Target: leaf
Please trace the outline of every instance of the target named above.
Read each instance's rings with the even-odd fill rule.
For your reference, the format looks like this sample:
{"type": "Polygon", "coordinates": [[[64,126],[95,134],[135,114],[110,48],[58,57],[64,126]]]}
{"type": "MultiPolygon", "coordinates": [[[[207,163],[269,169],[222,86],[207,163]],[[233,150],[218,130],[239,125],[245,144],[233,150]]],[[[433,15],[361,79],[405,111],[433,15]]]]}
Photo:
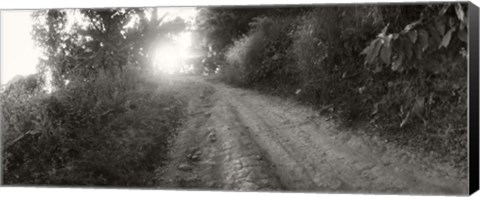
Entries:
{"type": "Polygon", "coordinates": [[[378,56],[378,54],[382,45],[383,45],[380,41],[379,39],[378,42],[377,42],[373,51],[373,53],[374,57],[378,56]]]}
{"type": "Polygon", "coordinates": [[[403,53],[400,53],[398,57],[392,64],[391,70],[392,69],[394,71],[400,70],[398,69],[401,67],[403,60],[404,56],[403,53]]]}
{"type": "Polygon", "coordinates": [[[446,49],[449,44],[451,39],[451,34],[452,36],[453,31],[455,31],[455,28],[451,28],[445,35],[442,40],[441,45],[440,44],[439,48],[442,46],[444,46],[446,49]]]}
{"type": "Polygon", "coordinates": [[[422,19],[419,20],[414,22],[407,25],[402,32],[403,33],[409,32],[412,28],[419,24],[420,24],[422,19]]]}
{"type": "Polygon", "coordinates": [[[428,47],[428,39],[429,37],[427,31],[423,29],[421,29],[418,31],[419,43],[420,41],[422,51],[425,51],[428,47]]]}
{"type": "Polygon", "coordinates": [[[439,13],[439,15],[444,15],[447,11],[450,6],[450,4],[445,4],[442,8],[439,13]]]}
{"type": "Polygon", "coordinates": [[[373,49],[374,45],[374,41],[373,41],[369,44],[371,45],[369,45],[359,54],[364,54],[368,56],[371,52],[373,49]]]}
{"type": "Polygon", "coordinates": [[[468,36],[467,31],[466,33],[465,29],[461,30],[460,29],[457,33],[457,35],[460,40],[464,42],[467,42],[468,36]]]}
{"type": "Polygon", "coordinates": [[[369,45],[369,46],[364,49],[361,54],[366,54],[365,60],[365,64],[371,63],[370,62],[369,60],[371,59],[373,47],[369,45]]]}
{"type": "Polygon", "coordinates": [[[460,3],[458,3],[455,5],[455,9],[458,19],[463,22],[464,22],[464,19],[465,15],[461,7],[460,3]]]}
{"type": "Polygon", "coordinates": [[[391,39],[396,40],[399,36],[399,34],[397,33],[393,33],[395,34],[389,34],[391,35],[391,39]]]}
{"type": "Polygon", "coordinates": [[[373,44],[374,44],[373,49],[370,54],[370,56],[367,55],[367,61],[368,63],[372,63],[378,55],[379,51],[383,44],[380,41],[380,39],[376,39],[373,44]]]}
{"type": "Polygon", "coordinates": [[[380,34],[379,33],[378,37],[385,37],[386,35],[387,30],[389,26],[389,24],[387,24],[382,30],[380,34]]]}
{"type": "Polygon", "coordinates": [[[381,51],[380,56],[383,62],[387,64],[387,65],[390,64],[390,60],[392,51],[392,49],[390,45],[386,46],[384,46],[381,51]]]}
{"type": "Polygon", "coordinates": [[[415,30],[411,31],[410,30],[407,34],[410,39],[411,42],[414,43],[416,42],[417,38],[417,31],[415,30]]]}

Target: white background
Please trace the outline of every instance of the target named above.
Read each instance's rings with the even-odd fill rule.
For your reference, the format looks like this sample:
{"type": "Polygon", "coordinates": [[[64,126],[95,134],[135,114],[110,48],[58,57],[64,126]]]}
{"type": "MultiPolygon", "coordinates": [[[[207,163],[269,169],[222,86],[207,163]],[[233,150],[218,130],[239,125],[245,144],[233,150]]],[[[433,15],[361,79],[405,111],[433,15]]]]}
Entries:
{"type": "MultiPolygon", "coordinates": [[[[0,0],[0,9],[31,9],[54,8],[87,8],[110,7],[137,7],[160,6],[194,6],[217,5],[250,5],[273,4],[323,4],[328,3],[332,4],[345,3],[378,3],[378,0],[297,0],[293,1],[283,0],[253,0],[231,1],[209,0],[180,0],[170,1],[148,0],[0,0]]],[[[237,197],[256,196],[269,197],[285,197],[302,196],[306,197],[313,196],[356,196],[358,195],[336,194],[310,194],[288,193],[228,192],[182,191],[164,190],[141,190],[119,189],[97,189],[75,188],[60,188],[4,187],[0,187],[0,196],[33,196],[37,197],[42,196],[70,196],[75,197],[104,196],[113,196],[117,197],[126,196],[175,196],[218,197],[222,196],[237,197]]],[[[379,1],[388,3],[397,2],[418,2],[413,0],[379,1]]],[[[480,0],[471,0],[478,6],[480,0]]],[[[480,196],[480,191],[473,196],[480,196]]],[[[363,196],[374,196],[372,195],[360,195],[363,196]]],[[[378,197],[383,195],[374,195],[378,197]]],[[[432,2],[430,1],[421,1],[424,2],[432,2]]]]}

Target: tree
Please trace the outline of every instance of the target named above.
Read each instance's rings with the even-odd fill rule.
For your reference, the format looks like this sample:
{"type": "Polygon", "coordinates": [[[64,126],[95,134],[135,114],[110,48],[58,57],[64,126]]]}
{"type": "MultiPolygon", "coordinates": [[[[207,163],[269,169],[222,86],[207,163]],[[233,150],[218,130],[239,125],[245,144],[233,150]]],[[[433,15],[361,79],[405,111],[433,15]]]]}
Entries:
{"type": "Polygon", "coordinates": [[[99,185],[130,186],[145,182],[145,174],[150,173],[159,154],[149,154],[159,150],[166,139],[167,130],[163,129],[159,132],[157,128],[173,128],[173,123],[177,122],[173,113],[162,111],[163,106],[173,103],[173,99],[159,99],[155,88],[157,84],[147,80],[144,74],[149,71],[156,42],[170,38],[172,34],[185,29],[183,20],[164,21],[157,16],[155,9],[134,8],[130,9],[64,10],[50,10],[35,12],[33,16],[36,22],[33,33],[36,43],[43,51],[44,56],[39,65],[40,73],[19,80],[1,94],[2,106],[2,138],[4,142],[2,165],[3,182],[9,184],[99,185]],[[37,78],[52,76],[53,93],[45,93],[40,87],[44,79],[37,78]],[[126,138],[121,133],[131,132],[116,126],[125,124],[138,128],[126,138]],[[158,116],[164,116],[168,123],[158,121],[158,116]],[[134,106],[142,106],[141,110],[134,106]],[[148,122],[148,129],[144,122],[148,122]]]}
{"type": "Polygon", "coordinates": [[[123,71],[127,66],[147,69],[152,66],[152,57],[157,43],[164,39],[168,39],[170,35],[185,29],[185,23],[181,18],[171,21],[164,22],[163,17],[159,18],[156,9],[133,8],[127,9],[80,10],[79,12],[83,18],[83,24],[75,23],[68,29],[69,20],[76,11],[68,10],[52,10],[36,12],[34,16],[37,22],[34,27],[34,37],[38,46],[44,49],[44,56],[49,57],[41,61],[40,67],[43,72],[52,72],[53,84],[56,88],[64,88],[66,81],[83,83],[94,80],[99,70],[116,70],[123,71]],[[132,27],[127,29],[126,25],[132,21],[136,24],[132,27]],[[151,18],[147,18],[147,14],[151,14],[151,18]]]}

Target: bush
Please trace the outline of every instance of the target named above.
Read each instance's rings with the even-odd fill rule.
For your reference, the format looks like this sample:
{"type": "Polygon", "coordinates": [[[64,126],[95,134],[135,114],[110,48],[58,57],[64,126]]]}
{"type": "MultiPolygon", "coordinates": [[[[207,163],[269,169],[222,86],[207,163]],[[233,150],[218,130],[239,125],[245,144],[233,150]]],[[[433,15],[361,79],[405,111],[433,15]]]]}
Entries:
{"type": "Polygon", "coordinates": [[[221,69],[221,74],[223,78],[240,85],[250,86],[255,83],[267,81],[273,81],[282,75],[288,75],[289,71],[287,65],[291,61],[289,49],[291,39],[289,35],[292,29],[294,19],[290,18],[274,17],[258,17],[251,24],[252,30],[242,38],[238,40],[227,50],[226,55],[227,64],[221,69]]]}
{"type": "Polygon", "coordinates": [[[243,85],[247,85],[251,83],[254,79],[253,73],[255,73],[255,68],[260,66],[259,62],[261,62],[261,53],[264,46],[264,37],[261,32],[256,32],[247,36],[246,36],[235,42],[234,46],[229,49],[226,53],[226,58],[227,64],[221,68],[221,75],[232,82],[236,84],[243,85]]]}
{"type": "Polygon", "coordinates": [[[41,123],[41,114],[39,112],[41,101],[47,96],[45,91],[40,88],[39,79],[37,75],[31,75],[24,78],[19,78],[12,80],[12,83],[7,84],[5,90],[1,93],[2,109],[2,131],[10,131],[8,132],[2,132],[2,144],[10,144],[15,139],[19,137],[26,132],[35,130],[37,128],[42,125],[35,124],[34,120],[41,123]]]}
{"type": "Polygon", "coordinates": [[[20,132],[20,137],[5,146],[3,161],[3,180],[5,184],[63,185],[128,186],[149,186],[154,168],[165,158],[167,138],[171,131],[177,126],[180,115],[180,104],[172,95],[165,92],[161,94],[156,91],[159,84],[140,79],[139,74],[132,71],[117,73],[106,73],[101,71],[93,82],[81,83],[73,81],[67,84],[66,88],[42,95],[23,94],[23,99],[15,99],[5,100],[20,91],[14,91],[2,96],[3,105],[2,112],[3,119],[2,124],[3,134],[8,136],[20,132]],[[11,116],[20,112],[35,117],[31,118],[16,116],[11,116]],[[32,124],[31,129],[11,127],[32,124]]]}
{"type": "Polygon", "coordinates": [[[447,4],[443,5],[428,6],[421,12],[425,15],[429,13],[432,17],[427,20],[417,20],[408,24],[402,30],[395,33],[388,33],[388,24],[364,51],[367,66],[375,83],[371,83],[366,86],[367,94],[372,97],[374,108],[372,122],[378,123],[381,128],[391,131],[399,131],[397,135],[403,136],[407,139],[414,137],[408,143],[428,144],[427,150],[437,151],[441,155],[449,153],[449,158],[466,167],[466,158],[467,94],[467,61],[465,56],[467,44],[465,35],[468,29],[466,22],[466,5],[457,4],[453,5],[447,4]],[[376,47],[380,49],[378,54],[373,53],[371,49],[382,38],[390,38],[376,47]],[[413,35],[418,35],[415,40],[413,35]]]}

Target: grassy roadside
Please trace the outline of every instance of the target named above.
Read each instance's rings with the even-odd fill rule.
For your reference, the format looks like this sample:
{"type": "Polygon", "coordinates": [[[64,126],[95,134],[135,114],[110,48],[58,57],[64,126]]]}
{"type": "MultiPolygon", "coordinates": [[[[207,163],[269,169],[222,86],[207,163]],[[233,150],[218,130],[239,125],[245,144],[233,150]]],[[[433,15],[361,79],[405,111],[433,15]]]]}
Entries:
{"type": "Polygon", "coordinates": [[[167,139],[179,124],[182,116],[182,102],[176,99],[174,93],[154,78],[116,81],[111,78],[107,78],[90,85],[81,84],[77,85],[73,84],[71,88],[47,94],[39,93],[34,94],[23,92],[19,94],[23,88],[19,86],[15,91],[2,94],[2,138],[3,142],[2,173],[2,183],[8,185],[104,186],[153,187],[154,170],[165,162],[167,151],[167,139]]]}

